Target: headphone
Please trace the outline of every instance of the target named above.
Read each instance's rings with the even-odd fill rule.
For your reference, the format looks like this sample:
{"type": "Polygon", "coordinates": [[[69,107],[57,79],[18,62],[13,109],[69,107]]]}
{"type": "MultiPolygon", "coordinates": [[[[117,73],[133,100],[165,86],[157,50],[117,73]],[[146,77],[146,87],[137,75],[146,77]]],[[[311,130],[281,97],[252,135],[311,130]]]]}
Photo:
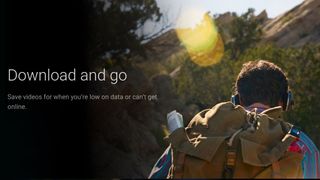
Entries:
{"type": "MultiPolygon", "coordinates": [[[[283,100],[287,100],[285,101],[283,101],[283,105],[282,107],[284,111],[287,111],[293,108],[291,107],[294,105],[294,101],[292,92],[290,91],[286,92],[283,96],[283,100]]],[[[240,97],[238,93],[236,94],[231,96],[231,102],[235,105],[240,105],[240,97]]]]}

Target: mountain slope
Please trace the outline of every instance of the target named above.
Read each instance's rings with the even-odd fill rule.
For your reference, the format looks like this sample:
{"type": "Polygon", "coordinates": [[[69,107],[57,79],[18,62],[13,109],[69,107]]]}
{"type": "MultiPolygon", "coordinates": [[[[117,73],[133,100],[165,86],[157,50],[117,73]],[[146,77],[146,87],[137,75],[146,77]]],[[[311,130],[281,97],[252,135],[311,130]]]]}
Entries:
{"type": "Polygon", "coordinates": [[[280,15],[264,24],[263,31],[264,33],[263,42],[273,42],[277,45],[281,47],[298,47],[302,46],[307,43],[320,43],[320,0],[305,0],[305,1],[291,10],[280,15]]]}

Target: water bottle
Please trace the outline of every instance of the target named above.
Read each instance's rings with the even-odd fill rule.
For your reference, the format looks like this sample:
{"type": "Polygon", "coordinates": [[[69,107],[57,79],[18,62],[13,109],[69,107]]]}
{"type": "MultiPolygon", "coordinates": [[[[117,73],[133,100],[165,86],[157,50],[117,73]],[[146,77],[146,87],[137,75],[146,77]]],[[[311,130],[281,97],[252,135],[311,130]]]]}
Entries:
{"type": "Polygon", "coordinates": [[[174,130],[175,130],[179,128],[184,126],[183,121],[183,116],[175,110],[167,114],[167,118],[168,128],[171,134],[174,130]]]}

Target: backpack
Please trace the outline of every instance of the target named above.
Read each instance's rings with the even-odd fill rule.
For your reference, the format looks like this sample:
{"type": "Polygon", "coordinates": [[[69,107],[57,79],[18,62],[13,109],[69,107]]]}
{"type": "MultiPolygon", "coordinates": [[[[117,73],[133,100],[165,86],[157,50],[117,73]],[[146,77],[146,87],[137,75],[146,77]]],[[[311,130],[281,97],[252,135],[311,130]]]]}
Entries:
{"type": "Polygon", "coordinates": [[[302,154],[293,152],[287,150],[291,143],[297,140],[297,136],[291,130],[293,126],[287,122],[283,121],[282,110],[280,106],[266,110],[261,113],[246,111],[241,105],[234,105],[230,102],[216,104],[213,108],[204,110],[197,114],[190,122],[186,128],[181,128],[177,129],[170,134],[168,138],[171,147],[172,163],[169,171],[168,178],[302,178],[303,174],[301,164],[302,158],[302,154]]]}

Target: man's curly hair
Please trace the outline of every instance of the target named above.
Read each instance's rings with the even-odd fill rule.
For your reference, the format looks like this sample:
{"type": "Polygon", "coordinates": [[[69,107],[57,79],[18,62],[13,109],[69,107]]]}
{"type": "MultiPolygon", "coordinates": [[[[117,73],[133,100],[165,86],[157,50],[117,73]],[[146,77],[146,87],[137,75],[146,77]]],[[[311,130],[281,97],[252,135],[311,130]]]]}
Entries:
{"type": "Polygon", "coordinates": [[[245,106],[249,106],[254,103],[262,103],[271,107],[277,106],[280,101],[284,102],[288,89],[288,81],[286,76],[281,68],[270,62],[263,60],[258,60],[254,61],[250,61],[244,64],[243,65],[242,69],[238,75],[235,85],[235,92],[239,94],[241,102],[245,106]]]}

